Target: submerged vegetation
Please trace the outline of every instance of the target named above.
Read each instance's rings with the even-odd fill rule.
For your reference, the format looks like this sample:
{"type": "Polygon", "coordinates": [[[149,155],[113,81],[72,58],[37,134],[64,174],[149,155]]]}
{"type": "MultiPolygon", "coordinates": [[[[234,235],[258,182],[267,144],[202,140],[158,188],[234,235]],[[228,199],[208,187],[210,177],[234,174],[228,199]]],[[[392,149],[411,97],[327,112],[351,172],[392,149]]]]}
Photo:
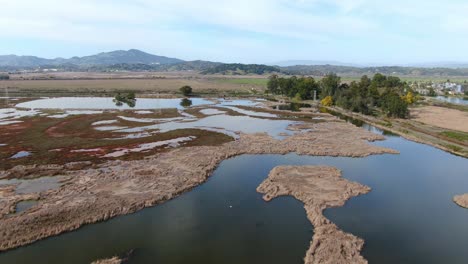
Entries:
{"type": "Polygon", "coordinates": [[[125,103],[126,104],[130,107],[135,107],[136,103],[136,99],[135,94],[134,92],[130,92],[125,94],[117,93],[113,100],[116,105],[117,106],[121,106],[125,103]]]}
{"type": "Polygon", "coordinates": [[[362,113],[367,115],[372,114],[376,111],[380,111],[390,117],[406,118],[408,115],[408,105],[414,103],[416,99],[415,94],[406,83],[401,81],[399,77],[387,76],[378,73],[374,75],[372,79],[365,75],[361,77],[359,82],[353,81],[348,84],[341,81],[340,77],[333,73],[328,74],[318,81],[311,77],[299,77],[293,76],[289,78],[283,78],[276,75],[270,76],[267,86],[269,92],[273,94],[279,94],[287,96],[291,98],[304,100],[320,98],[322,105],[327,106],[335,105],[352,111],[362,113]]]}
{"type": "Polygon", "coordinates": [[[184,99],[181,99],[180,106],[184,107],[185,108],[190,107],[192,104],[192,100],[186,98],[182,98],[184,99]]]}

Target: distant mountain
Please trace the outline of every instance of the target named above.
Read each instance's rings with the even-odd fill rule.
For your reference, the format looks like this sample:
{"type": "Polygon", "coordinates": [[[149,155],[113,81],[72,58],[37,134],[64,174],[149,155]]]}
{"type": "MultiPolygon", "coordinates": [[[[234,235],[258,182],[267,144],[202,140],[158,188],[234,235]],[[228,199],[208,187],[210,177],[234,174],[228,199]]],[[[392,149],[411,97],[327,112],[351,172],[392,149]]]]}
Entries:
{"type": "Polygon", "coordinates": [[[37,57],[33,56],[27,56],[7,55],[0,55],[0,66],[19,67],[36,67],[42,65],[51,64],[52,60],[37,57]]]}
{"type": "Polygon", "coordinates": [[[135,49],[128,50],[120,50],[100,53],[95,55],[80,57],[73,57],[69,59],[60,58],[52,59],[46,59],[33,56],[26,56],[8,55],[0,56],[0,66],[17,67],[39,67],[43,66],[66,65],[86,66],[99,65],[128,64],[137,64],[158,65],[175,64],[184,62],[183,60],[161,56],[154,55],[135,49]]]}
{"type": "Polygon", "coordinates": [[[298,65],[305,66],[326,65],[343,66],[361,67],[362,65],[357,64],[345,63],[337,61],[330,61],[310,60],[289,60],[285,61],[282,61],[271,64],[271,65],[275,65],[283,67],[296,66],[300,66],[298,65]]]}
{"type": "Polygon", "coordinates": [[[203,74],[212,74],[233,75],[257,74],[261,75],[269,73],[280,72],[280,68],[276,67],[259,64],[247,64],[234,63],[230,64],[221,64],[217,66],[207,69],[201,72],[203,74]]]}
{"type": "Polygon", "coordinates": [[[464,62],[449,61],[446,61],[442,62],[432,62],[413,64],[403,65],[401,66],[413,67],[432,68],[450,68],[454,69],[459,68],[468,68],[468,63],[464,62]]]}

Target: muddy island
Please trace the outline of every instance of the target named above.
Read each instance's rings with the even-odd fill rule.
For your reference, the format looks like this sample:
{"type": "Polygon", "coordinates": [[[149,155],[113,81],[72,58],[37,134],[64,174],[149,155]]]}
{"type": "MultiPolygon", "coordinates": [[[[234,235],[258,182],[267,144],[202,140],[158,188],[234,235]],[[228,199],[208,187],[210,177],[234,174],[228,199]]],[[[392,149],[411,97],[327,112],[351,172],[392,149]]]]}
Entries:
{"type": "Polygon", "coordinates": [[[309,248],[304,259],[306,264],[319,263],[368,263],[360,254],[364,244],[363,240],[351,234],[343,232],[333,223],[324,216],[322,212],[326,208],[343,206],[349,198],[370,192],[370,188],[361,184],[349,181],[341,177],[341,172],[336,168],[325,166],[277,166],[269,174],[268,178],[257,188],[258,192],[264,194],[264,200],[269,201],[277,197],[290,195],[304,203],[304,207],[308,218],[314,227],[314,235],[309,248]]]}
{"type": "Polygon", "coordinates": [[[468,192],[467,194],[459,195],[455,196],[453,199],[455,203],[461,207],[467,208],[468,210],[468,192]]]}

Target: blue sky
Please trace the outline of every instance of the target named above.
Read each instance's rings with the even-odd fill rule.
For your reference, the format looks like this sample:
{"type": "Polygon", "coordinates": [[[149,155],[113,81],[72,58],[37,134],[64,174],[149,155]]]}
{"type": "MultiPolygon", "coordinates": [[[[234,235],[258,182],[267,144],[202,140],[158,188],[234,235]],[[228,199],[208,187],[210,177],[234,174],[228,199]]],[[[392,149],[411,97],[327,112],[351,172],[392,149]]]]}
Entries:
{"type": "Polygon", "coordinates": [[[399,64],[450,61],[468,62],[468,0],[447,0],[443,1],[425,0],[244,0],[231,1],[217,0],[184,1],[180,0],[163,1],[155,0],[102,0],[98,1],[86,0],[0,0],[1,13],[0,20],[0,54],[34,55],[48,58],[90,55],[99,52],[135,48],[155,54],[190,60],[198,59],[227,62],[269,63],[287,60],[326,60],[362,64],[372,63],[381,64],[399,64]]]}

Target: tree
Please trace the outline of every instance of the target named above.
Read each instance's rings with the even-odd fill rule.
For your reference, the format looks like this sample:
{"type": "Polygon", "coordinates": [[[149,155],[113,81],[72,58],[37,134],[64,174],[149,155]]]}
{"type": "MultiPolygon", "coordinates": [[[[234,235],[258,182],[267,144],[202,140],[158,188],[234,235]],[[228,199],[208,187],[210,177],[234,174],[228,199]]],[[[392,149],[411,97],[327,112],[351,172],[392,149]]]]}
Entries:
{"type": "Polygon", "coordinates": [[[192,89],[191,87],[186,85],[187,86],[184,86],[179,89],[182,93],[184,96],[188,96],[192,94],[192,89]]]}
{"type": "Polygon", "coordinates": [[[337,90],[340,84],[341,80],[340,76],[339,78],[335,73],[329,73],[331,74],[327,74],[325,77],[324,76],[320,82],[320,86],[322,91],[321,96],[321,98],[324,98],[328,96],[333,96],[337,90]]]}
{"type": "Polygon", "coordinates": [[[268,91],[272,93],[273,94],[278,94],[279,92],[279,84],[278,75],[274,74],[268,78],[267,87],[268,91]]]}
{"type": "Polygon", "coordinates": [[[373,77],[372,82],[377,88],[384,87],[386,80],[387,82],[387,77],[384,75],[380,73],[376,73],[373,77]]]}
{"type": "Polygon", "coordinates": [[[385,87],[395,88],[396,87],[402,87],[403,85],[399,77],[392,76],[388,76],[386,81],[385,83],[385,87]]]}
{"type": "Polygon", "coordinates": [[[408,104],[393,90],[389,88],[387,88],[385,92],[382,95],[382,110],[390,117],[406,118],[407,117],[409,112],[408,109],[408,104]]]}
{"type": "Polygon", "coordinates": [[[314,91],[318,91],[318,85],[312,77],[303,77],[298,79],[296,84],[297,86],[297,92],[302,100],[309,99],[313,98],[313,95],[314,91]]]}
{"type": "Polygon", "coordinates": [[[433,97],[435,97],[437,94],[433,88],[431,88],[433,87],[429,88],[428,96],[433,97]]]}
{"type": "Polygon", "coordinates": [[[370,88],[369,86],[367,97],[369,98],[369,104],[372,106],[376,106],[378,103],[380,96],[380,94],[378,90],[376,85],[375,84],[371,84],[370,88]]]}

